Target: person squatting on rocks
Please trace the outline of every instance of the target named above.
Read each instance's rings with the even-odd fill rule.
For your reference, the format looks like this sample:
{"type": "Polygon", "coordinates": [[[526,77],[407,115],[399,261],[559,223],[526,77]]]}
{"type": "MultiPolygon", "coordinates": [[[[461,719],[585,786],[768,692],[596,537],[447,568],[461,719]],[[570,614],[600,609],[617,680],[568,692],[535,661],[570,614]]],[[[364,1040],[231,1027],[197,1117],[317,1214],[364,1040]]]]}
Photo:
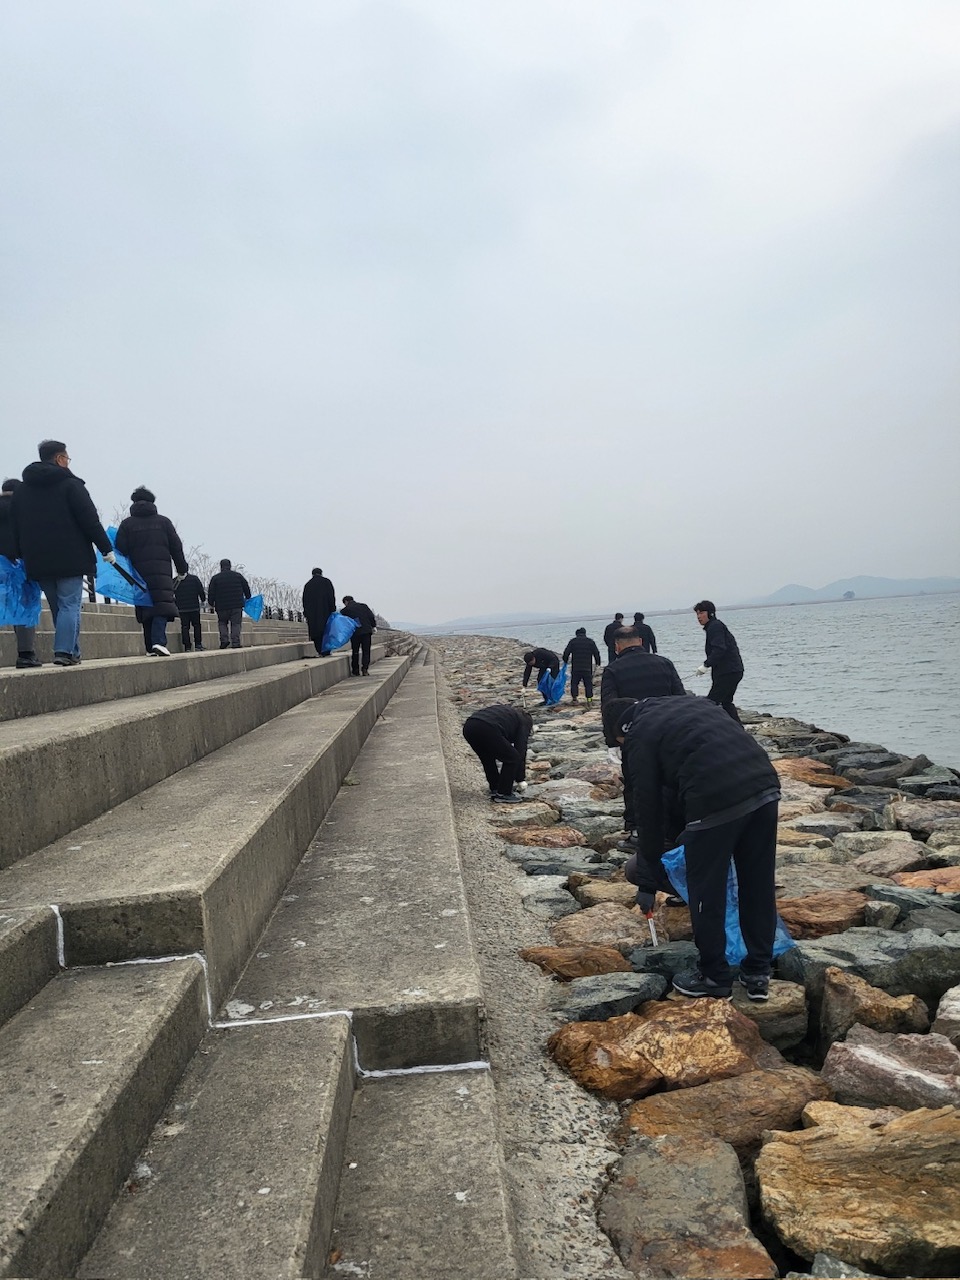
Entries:
{"type": "Polygon", "coordinates": [[[577,703],[580,684],[583,684],[585,699],[588,706],[593,704],[593,676],[594,664],[598,667],[602,664],[600,654],[595,642],[586,633],[586,628],[577,628],[575,635],[568,643],[564,650],[562,657],[564,662],[571,661],[571,702],[577,703]]]}
{"type": "MultiPolygon", "coordinates": [[[[537,666],[537,685],[548,669],[553,679],[559,675],[560,665],[560,658],[556,653],[546,648],[538,647],[523,654],[525,668],[522,680],[522,687],[527,688],[534,666],[537,666]]],[[[542,697],[543,703],[547,702],[546,697],[542,697]]]]}
{"type": "Polygon", "coordinates": [[[614,734],[622,746],[639,825],[639,844],[634,876],[638,905],[645,911],[652,907],[654,892],[661,886],[657,870],[666,845],[684,843],[689,905],[700,965],[697,970],[675,975],[672,986],[686,996],[728,998],[732,995],[732,970],[726,958],[725,924],[728,869],[732,860],[737,872],[740,924],[747,953],[740,967],[740,981],[752,1001],[767,1000],[776,927],[775,874],[779,778],[761,745],[707,699],[666,697],[631,703],[618,699],[609,705],[614,734]],[[677,838],[672,834],[678,820],[683,828],[677,838]]]}
{"type": "Polygon", "coordinates": [[[644,615],[641,611],[634,614],[634,626],[638,633],[646,649],[650,652],[654,654],[658,653],[655,634],[650,626],[644,622],[644,615]]]}
{"type": "Polygon", "coordinates": [[[146,653],[166,658],[171,655],[166,643],[167,622],[178,616],[171,562],[172,558],[179,576],[186,575],[188,568],[180,537],[169,518],[158,513],[154,494],[142,485],[131,493],[130,515],[120,523],[116,537],[116,549],[129,558],[134,568],[148,588],[153,603],[149,606],[136,606],[136,618],[142,623],[146,653]]]}
{"type": "Polygon", "coordinates": [[[39,583],[49,605],[54,624],[54,664],[63,667],[77,665],[81,659],[79,641],[83,578],[95,575],[94,544],[111,564],[116,562],[115,553],[83,481],[69,470],[70,459],[64,441],[44,440],[39,447],[39,461],[30,464],[24,469],[22,485],[14,491],[12,503],[12,527],[14,558],[23,559],[26,576],[39,583]]]}
{"type": "Polygon", "coordinates": [[[607,648],[608,660],[608,665],[614,661],[617,656],[614,641],[614,637],[616,633],[623,625],[623,620],[624,616],[622,612],[616,612],[612,622],[608,623],[603,632],[603,642],[607,648]]]}
{"type": "Polygon", "coordinates": [[[307,624],[309,637],[316,649],[317,654],[321,655],[324,632],[328,619],[336,610],[336,600],[335,591],[331,580],[324,576],[321,568],[313,568],[311,578],[303,587],[302,602],[304,617],[307,624]]]}
{"type": "MultiPolygon", "coordinates": [[[[616,661],[605,668],[601,682],[601,708],[605,742],[609,748],[617,745],[616,726],[610,718],[609,705],[619,699],[653,698],[687,694],[672,661],[664,657],[646,652],[636,627],[622,627],[615,633],[616,661]]],[[[621,756],[621,769],[624,786],[624,829],[629,835],[618,847],[623,851],[636,851],[638,818],[632,803],[632,794],[626,758],[621,756]]]]}
{"type": "Polygon", "coordinates": [[[220,572],[212,577],[207,589],[209,605],[217,613],[220,649],[241,647],[241,632],[244,603],[251,598],[251,590],[245,578],[237,571],[233,570],[229,559],[221,559],[220,572]]]}
{"type": "Polygon", "coordinates": [[[463,736],[480,761],[489,785],[491,800],[498,803],[519,803],[523,798],[513,793],[514,784],[525,782],[527,743],[533,727],[532,717],[528,712],[505,704],[497,704],[474,713],[463,723],[463,736]]]}
{"type": "Polygon", "coordinates": [[[351,595],[345,595],[340,613],[357,621],[359,625],[351,637],[351,676],[369,675],[372,635],[376,627],[376,618],[374,613],[366,603],[356,601],[351,595]]]}
{"type": "Polygon", "coordinates": [[[739,724],[739,716],[732,699],[744,673],[743,663],[735,638],[723,622],[716,618],[716,607],[711,600],[702,600],[694,606],[696,616],[705,633],[705,661],[695,672],[699,677],[709,670],[711,674],[711,687],[706,697],[722,707],[731,718],[739,724]]]}
{"type": "MultiPolygon", "coordinates": [[[[22,482],[15,479],[5,479],[0,490],[0,555],[12,561],[19,558],[15,553],[15,547],[12,523],[12,508],[14,491],[22,482]]],[[[16,669],[36,668],[43,665],[35,653],[36,628],[32,626],[15,625],[14,629],[17,647],[16,669]]]]}
{"type": "Polygon", "coordinates": [[[191,652],[191,627],[193,631],[194,646],[197,651],[203,651],[201,621],[201,605],[206,602],[207,597],[200,579],[189,571],[188,565],[188,571],[175,582],[174,593],[181,626],[181,636],[183,652],[191,652]]]}

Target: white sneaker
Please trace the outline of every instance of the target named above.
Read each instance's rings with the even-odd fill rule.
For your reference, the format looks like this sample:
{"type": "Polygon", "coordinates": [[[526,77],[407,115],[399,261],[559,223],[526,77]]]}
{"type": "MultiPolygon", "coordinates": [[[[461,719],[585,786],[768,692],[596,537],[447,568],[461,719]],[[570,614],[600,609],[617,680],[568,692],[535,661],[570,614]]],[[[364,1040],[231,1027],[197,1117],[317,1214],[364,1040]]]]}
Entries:
{"type": "Polygon", "coordinates": [[[157,656],[171,656],[170,650],[166,647],[160,644],[156,644],[151,647],[151,653],[157,656]]]}

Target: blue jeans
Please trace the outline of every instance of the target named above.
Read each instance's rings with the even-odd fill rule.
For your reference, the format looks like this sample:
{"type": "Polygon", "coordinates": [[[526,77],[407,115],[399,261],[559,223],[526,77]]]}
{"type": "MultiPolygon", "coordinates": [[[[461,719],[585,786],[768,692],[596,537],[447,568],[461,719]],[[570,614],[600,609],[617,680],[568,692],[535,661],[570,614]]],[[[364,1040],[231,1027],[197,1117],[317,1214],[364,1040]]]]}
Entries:
{"type": "Polygon", "coordinates": [[[80,658],[79,641],[83,576],[76,577],[41,580],[40,585],[49,605],[54,624],[54,652],[67,654],[80,658]]]}

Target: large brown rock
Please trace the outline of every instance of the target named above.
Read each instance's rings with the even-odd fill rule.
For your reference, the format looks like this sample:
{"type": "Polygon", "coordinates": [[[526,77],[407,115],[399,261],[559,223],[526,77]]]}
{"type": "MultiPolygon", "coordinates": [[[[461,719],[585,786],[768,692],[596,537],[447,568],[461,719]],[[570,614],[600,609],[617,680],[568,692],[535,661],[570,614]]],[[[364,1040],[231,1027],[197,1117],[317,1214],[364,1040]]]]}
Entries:
{"type": "Polygon", "coordinates": [[[539,828],[558,823],[559,812],[549,804],[536,800],[517,805],[492,805],[488,818],[492,825],[500,827],[530,827],[539,828]]]}
{"type": "MultiPolygon", "coordinates": [[[[574,889],[574,895],[583,907],[590,907],[607,902],[612,902],[628,908],[636,906],[636,886],[624,881],[615,882],[593,880],[574,889]]],[[[957,923],[960,924],[960,916],[957,923]]]]}
{"type": "Polygon", "coordinates": [[[801,1118],[802,1128],[812,1128],[820,1126],[857,1133],[864,1128],[880,1128],[891,1120],[909,1113],[898,1107],[870,1108],[844,1105],[833,1101],[812,1101],[804,1108],[801,1118]]]}
{"type": "Polygon", "coordinates": [[[806,832],[793,830],[792,828],[780,825],[777,832],[777,846],[806,846],[828,848],[832,841],[824,836],[819,836],[806,832]]]}
{"type": "Polygon", "coordinates": [[[622,785],[622,780],[620,768],[613,764],[606,762],[598,762],[590,765],[585,765],[570,771],[567,776],[572,779],[580,780],[593,784],[617,783],[622,785]]]}
{"type": "Polygon", "coordinates": [[[778,1051],[763,1041],[755,1024],[724,1001],[701,999],[682,1003],[650,1001],[638,1011],[600,1022],[573,1022],[561,1028],[549,1038],[548,1048],[555,1060],[583,1086],[616,1101],[643,1096],[659,1088],[673,1089],[686,1088],[764,1068],[778,1070],[784,1061],[778,1051]]]}
{"type": "Polygon", "coordinates": [[[777,908],[791,936],[796,939],[816,938],[843,932],[847,929],[863,925],[866,895],[856,890],[825,890],[802,897],[777,899],[777,908]]]}
{"type": "Polygon", "coordinates": [[[892,877],[899,873],[927,868],[930,864],[930,857],[925,845],[912,839],[908,841],[891,841],[871,851],[859,855],[852,861],[855,867],[871,875],[886,877],[892,877]]]}
{"type": "Polygon", "coordinates": [[[797,758],[784,757],[772,761],[773,767],[781,778],[792,778],[809,786],[842,790],[853,785],[847,780],[832,773],[828,766],[805,757],[797,758]]]}
{"type": "Polygon", "coordinates": [[[683,1277],[687,1280],[753,1280],[779,1275],[773,1261],[748,1228],[748,1210],[743,1179],[735,1151],[726,1143],[703,1137],[672,1136],[658,1139],[634,1138],[624,1153],[616,1178],[604,1192],[598,1208],[598,1220],[627,1269],[640,1278],[683,1277]]]}
{"type": "Polygon", "coordinates": [[[559,945],[581,944],[613,947],[627,956],[635,948],[651,946],[651,938],[648,924],[643,914],[636,908],[630,908],[614,903],[602,903],[578,912],[551,925],[551,933],[555,942],[559,945]]]}
{"type": "Polygon", "coordinates": [[[771,1129],[792,1129],[799,1126],[804,1108],[814,1100],[831,1099],[831,1091],[816,1073],[801,1067],[789,1067],[782,1070],[750,1072],[739,1076],[673,1092],[654,1094],[631,1105],[624,1114],[620,1127],[652,1138],[668,1135],[704,1135],[730,1143],[742,1158],[759,1150],[763,1131],[771,1129]]]}
{"type": "MultiPolygon", "coordinates": [[[[897,873],[891,877],[897,883],[909,888],[932,889],[939,893],[960,893],[960,866],[948,866],[917,871],[897,873]]],[[[958,915],[958,927],[960,927],[960,915],[958,915]]]]}
{"type": "Polygon", "coordinates": [[[954,1106],[936,1110],[915,1110],[880,1126],[818,1127],[794,1133],[771,1132],[756,1162],[764,1215],[787,1245],[808,1260],[822,1250],[865,1270],[895,1276],[960,1276],[960,1112],[954,1106]]]}
{"type": "Polygon", "coordinates": [[[518,954],[522,960],[535,964],[545,973],[562,981],[569,981],[578,978],[616,972],[632,972],[632,966],[621,952],[611,947],[583,945],[535,946],[522,949],[518,954]]]}
{"type": "Polygon", "coordinates": [[[823,1064],[822,1074],[840,1103],[865,1106],[895,1106],[907,1109],[960,1104],[960,1051],[945,1037],[935,1033],[895,1035],[856,1025],[849,1032],[846,1040],[832,1045],[823,1064]]]}
{"type": "Polygon", "coordinates": [[[889,807],[892,817],[898,828],[909,831],[914,836],[923,839],[928,838],[932,833],[951,821],[960,819],[960,801],[940,801],[920,799],[905,799],[893,802],[889,807]]]}
{"type": "Polygon", "coordinates": [[[850,1028],[857,1024],[879,1031],[893,1033],[917,1033],[927,1031],[930,1022],[928,1008],[919,997],[912,995],[892,996],[853,974],[832,965],[824,970],[824,983],[820,1017],[820,1042],[825,1046],[844,1039],[850,1028]]]}
{"type": "Polygon", "coordinates": [[[519,827],[509,827],[498,831],[500,838],[516,845],[531,846],[551,849],[584,846],[587,842],[583,833],[573,827],[562,825],[553,826],[519,827]]]}
{"type": "MultiPolygon", "coordinates": [[[[764,1002],[751,1001],[743,987],[738,982],[733,985],[732,1006],[756,1024],[764,1040],[781,1050],[798,1045],[805,1037],[808,1027],[808,1010],[805,988],[799,984],[775,979],[771,979],[769,986],[769,999],[764,1002]]],[[[678,992],[672,990],[667,997],[668,1001],[683,1002],[689,999],[678,992]]]]}

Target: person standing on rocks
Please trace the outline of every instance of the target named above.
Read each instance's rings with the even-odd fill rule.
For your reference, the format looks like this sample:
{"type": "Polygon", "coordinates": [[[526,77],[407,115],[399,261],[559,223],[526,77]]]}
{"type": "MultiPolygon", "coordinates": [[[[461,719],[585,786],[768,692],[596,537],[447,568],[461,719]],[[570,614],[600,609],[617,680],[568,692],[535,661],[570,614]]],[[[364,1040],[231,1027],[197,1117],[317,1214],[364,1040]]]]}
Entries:
{"type": "Polygon", "coordinates": [[[252,595],[250,587],[243,575],[233,569],[229,559],[221,559],[220,571],[211,578],[207,591],[209,606],[217,613],[220,649],[241,647],[241,632],[244,604],[252,595]]]}
{"type": "MultiPolygon", "coordinates": [[[[19,558],[15,553],[12,523],[12,508],[14,491],[22,482],[15,479],[5,479],[0,492],[0,554],[13,562],[19,558]]],[[[35,642],[36,630],[35,626],[15,625],[14,629],[17,646],[16,669],[39,668],[42,664],[35,651],[35,642]]]]}
{"type": "Polygon", "coordinates": [[[39,583],[49,605],[54,624],[54,664],[62,667],[78,665],[81,659],[79,642],[83,580],[95,574],[94,544],[111,564],[116,562],[116,555],[83,481],[69,470],[70,459],[64,441],[46,440],[39,445],[39,461],[28,465],[22,474],[23,484],[14,491],[11,523],[15,558],[23,559],[26,575],[39,583]]]}
{"type": "MultiPolygon", "coordinates": [[[[560,668],[560,658],[556,653],[546,648],[538,647],[523,654],[525,666],[522,682],[524,688],[528,687],[529,680],[534,667],[537,667],[537,686],[543,677],[544,673],[549,670],[552,677],[556,678],[559,674],[560,668]]],[[[546,703],[546,697],[542,699],[546,703]]]]}
{"type": "Polygon", "coordinates": [[[514,785],[525,781],[527,743],[533,727],[532,718],[528,712],[505,704],[496,704],[473,713],[463,725],[463,736],[480,761],[489,785],[491,800],[498,803],[520,803],[523,798],[513,793],[514,785]]]}
{"type": "Polygon", "coordinates": [[[345,595],[340,613],[357,621],[359,625],[351,637],[351,676],[369,675],[372,636],[376,628],[376,616],[367,604],[357,601],[350,595],[345,595]]]}
{"type": "Polygon", "coordinates": [[[197,651],[203,651],[201,620],[201,607],[206,601],[207,597],[200,579],[189,571],[188,565],[188,572],[175,583],[175,598],[181,626],[181,635],[183,652],[191,652],[191,626],[193,630],[194,646],[197,651]]]}
{"type": "MultiPolygon", "coordinates": [[[[672,662],[663,656],[646,652],[636,627],[624,627],[615,632],[614,640],[618,659],[606,667],[601,680],[601,708],[605,740],[608,747],[617,746],[616,727],[609,719],[608,705],[618,699],[637,699],[685,695],[686,691],[672,662]]],[[[621,768],[624,785],[624,829],[628,834],[618,847],[625,852],[636,852],[638,816],[634,810],[626,757],[621,758],[621,768]]]]}
{"type": "Polygon", "coordinates": [[[602,664],[600,654],[595,642],[586,634],[586,629],[581,627],[577,629],[574,637],[568,643],[562,655],[563,662],[571,662],[571,701],[577,704],[580,684],[583,684],[585,698],[587,706],[593,706],[593,680],[594,664],[598,667],[602,664]]]}
{"type": "Polygon", "coordinates": [[[705,599],[693,606],[696,616],[705,633],[705,661],[697,670],[696,674],[701,677],[709,670],[711,674],[711,687],[706,697],[723,708],[736,723],[740,723],[738,712],[733,702],[734,695],[744,673],[743,663],[736,640],[725,624],[716,617],[716,608],[713,602],[705,599]]]}
{"type": "Polygon", "coordinates": [[[638,633],[645,648],[650,652],[654,654],[658,653],[655,634],[650,626],[644,622],[645,615],[641,612],[634,613],[634,626],[638,633]]]}
{"type": "Polygon", "coordinates": [[[308,627],[309,638],[314,644],[318,655],[322,655],[322,643],[325,629],[328,619],[336,610],[336,599],[334,587],[330,579],[324,576],[321,568],[313,568],[311,578],[303,587],[302,602],[304,617],[308,627]]]}
{"type": "Polygon", "coordinates": [[[158,513],[154,494],[142,485],[131,493],[130,515],[121,522],[116,534],[116,549],[129,558],[135,570],[146,584],[152,599],[151,606],[137,606],[136,614],[143,627],[147,655],[165,657],[171,656],[166,644],[167,623],[178,615],[171,564],[172,560],[179,575],[186,575],[188,567],[179,535],[170,519],[158,513]]]}
{"type": "Polygon", "coordinates": [[[737,872],[740,923],[747,954],[740,967],[740,981],[752,1001],[767,1000],[776,927],[775,876],[779,778],[762,746],[707,699],[662,697],[633,702],[614,699],[608,709],[612,730],[622,748],[639,824],[637,871],[638,905],[649,911],[655,889],[649,886],[671,833],[669,810],[672,805],[684,826],[678,840],[684,844],[689,904],[700,964],[696,970],[675,975],[673,988],[686,996],[728,998],[732,995],[732,971],[726,957],[725,921],[728,871],[732,860],[737,872]]]}
{"type": "Polygon", "coordinates": [[[617,655],[614,642],[615,633],[623,626],[623,620],[624,616],[622,612],[616,612],[612,622],[608,623],[603,632],[603,641],[607,649],[608,657],[608,665],[614,661],[617,655]]]}

